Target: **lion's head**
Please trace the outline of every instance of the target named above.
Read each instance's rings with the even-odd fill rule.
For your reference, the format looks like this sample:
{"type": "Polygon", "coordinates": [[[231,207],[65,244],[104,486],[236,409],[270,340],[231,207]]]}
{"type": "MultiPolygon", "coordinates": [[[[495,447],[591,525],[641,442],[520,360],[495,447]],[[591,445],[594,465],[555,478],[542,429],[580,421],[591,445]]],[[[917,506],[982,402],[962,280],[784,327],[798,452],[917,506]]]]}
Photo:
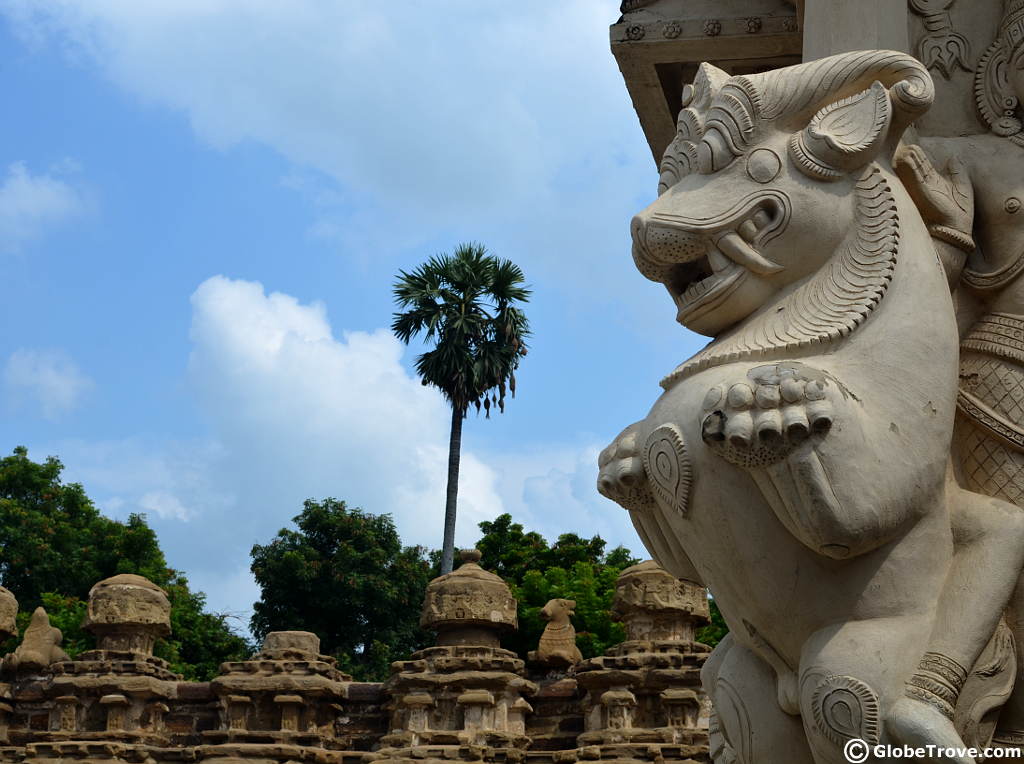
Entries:
{"type": "Polygon", "coordinates": [[[905,128],[930,105],[935,91],[925,67],[903,52],[869,51],[842,55],[762,74],[733,77],[704,63],[694,83],[686,88],[677,134],[663,157],[658,199],[634,218],[632,225],[634,261],[644,276],[664,284],[675,302],[678,322],[695,331],[715,338],[776,307],[779,301],[812,284],[835,257],[848,254],[847,274],[832,275],[841,290],[844,277],[877,302],[888,276],[859,254],[861,249],[878,250],[877,243],[887,235],[895,236],[884,220],[883,185],[873,181],[865,171],[876,160],[889,163],[905,128]]]}

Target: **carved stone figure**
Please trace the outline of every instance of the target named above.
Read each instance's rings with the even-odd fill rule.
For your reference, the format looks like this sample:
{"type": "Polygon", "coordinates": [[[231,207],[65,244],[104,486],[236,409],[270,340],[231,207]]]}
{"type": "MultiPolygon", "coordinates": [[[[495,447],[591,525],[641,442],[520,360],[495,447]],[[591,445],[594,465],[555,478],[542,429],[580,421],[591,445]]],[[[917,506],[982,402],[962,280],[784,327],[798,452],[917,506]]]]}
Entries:
{"type": "Polygon", "coordinates": [[[44,608],[39,607],[34,611],[21,643],[12,654],[5,656],[3,663],[4,669],[16,672],[29,672],[46,670],[52,663],[71,660],[61,647],[63,637],[61,631],[50,624],[49,618],[44,608]]]}
{"type": "Polygon", "coordinates": [[[576,633],[570,619],[576,605],[575,601],[566,599],[551,599],[540,611],[541,616],[548,622],[541,636],[537,651],[530,651],[529,662],[555,666],[565,666],[578,663],[583,657],[575,641],[576,633]]]}
{"type": "Polygon", "coordinates": [[[905,128],[929,107],[935,90],[926,68],[906,53],[866,50],[760,74],[733,76],[705,64],[684,94],[677,134],[662,159],[659,198],[632,221],[634,263],[645,276],[668,287],[681,324],[714,340],[662,380],[664,392],[645,419],[627,428],[600,456],[599,490],[627,508],[648,549],[674,576],[708,585],[732,631],[704,667],[705,686],[716,706],[711,742],[718,762],[842,762],[842,747],[850,740],[963,748],[963,733],[992,709],[974,701],[986,693],[964,688],[970,680],[1005,686],[1009,666],[1003,653],[987,677],[973,670],[981,657],[1006,648],[996,631],[1024,562],[1024,515],[1008,501],[966,490],[949,469],[958,387],[959,336],[947,279],[930,236],[967,247],[954,225],[924,219],[892,166],[905,128]]]}

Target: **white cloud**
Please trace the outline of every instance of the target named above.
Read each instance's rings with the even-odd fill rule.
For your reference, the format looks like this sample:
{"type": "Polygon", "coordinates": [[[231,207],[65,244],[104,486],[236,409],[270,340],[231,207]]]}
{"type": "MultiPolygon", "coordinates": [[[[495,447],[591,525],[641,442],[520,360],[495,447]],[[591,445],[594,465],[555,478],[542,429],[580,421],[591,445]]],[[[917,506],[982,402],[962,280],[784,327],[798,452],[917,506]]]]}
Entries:
{"type": "Polygon", "coordinates": [[[40,236],[49,228],[66,222],[83,214],[88,206],[82,193],[60,177],[78,166],[71,160],[66,160],[52,167],[50,173],[32,174],[23,162],[16,162],[10,165],[0,188],[0,252],[12,253],[20,251],[24,245],[40,236]]]}
{"type": "MultiPolygon", "coordinates": [[[[185,0],[139,3],[116,0],[6,0],[1,9],[22,37],[38,46],[52,42],[76,57],[94,61],[109,78],[144,101],[184,113],[200,140],[223,150],[249,141],[269,146],[302,168],[311,168],[335,183],[348,208],[328,211],[337,220],[313,223],[314,236],[348,232],[359,241],[370,227],[378,250],[382,237],[405,236],[424,224],[461,227],[484,211],[491,219],[530,219],[556,200],[557,186],[571,181],[573,170],[585,167],[588,178],[603,169],[613,170],[622,185],[624,157],[640,160],[654,189],[653,168],[608,47],[608,25],[614,18],[614,6],[592,0],[526,0],[514,3],[481,3],[477,0],[449,0],[445,3],[325,3],[314,0],[185,0]],[[370,211],[389,214],[394,224],[382,228],[370,211]]],[[[588,182],[577,185],[575,192],[593,197],[588,182]]],[[[317,215],[327,214],[316,199],[317,215]]]]}
{"type": "Polygon", "coordinates": [[[162,518],[171,518],[183,521],[190,520],[194,513],[189,509],[174,495],[165,491],[149,491],[141,496],[138,501],[139,508],[144,512],[153,513],[162,518]]]}
{"type": "Polygon", "coordinates": [[[13,352],[8,359],[4,369],[4,380],[10,401],[15,405],[28,399],[39,405],[43,417],[55,421],[76,407],[87,392],[93,387],[93,383],[64,351],[20,349],[13,352]]]}
{"type": "MultiPolygon", "coordinates": [[[[335,338],[322,304],[304,305],[291,296],[279,293],[265,294],[261,284],[218,277],[205,281],[194,293],[191,337],[194,344],[188,372],[225,452],[228,470],[246,478],[241,502],[250,509],[249,522],[269,533],[298,511],[304,498],[335,496],[374,513],[393,513],[407,543],[439,544],[445,490],[449,417],[447,405],[437,391],[423,386],[401,366],[403,347],[388,331],[347,332],[335,338]]],[[[494,488],[494,472],[469,451],[462,454],[458,534],[465,540],[475,532],[475,523],[501,511],[502,503],[494,488]]]]}

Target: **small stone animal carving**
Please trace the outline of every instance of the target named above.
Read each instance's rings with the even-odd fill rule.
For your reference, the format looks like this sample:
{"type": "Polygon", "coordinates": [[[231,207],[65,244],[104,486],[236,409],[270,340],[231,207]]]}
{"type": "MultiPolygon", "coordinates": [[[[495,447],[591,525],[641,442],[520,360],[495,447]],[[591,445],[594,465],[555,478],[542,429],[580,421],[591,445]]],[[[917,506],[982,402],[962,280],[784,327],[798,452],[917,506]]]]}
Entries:
{"type": "Polygon", "coordinates": [[[551,599],[541,611],[541,616],[549,621],[540,639],[538,650],[529,654],[530,661],[549,665],[555,664],[570,665],[578,663],[583,657],[575,642],[575,630],[570,620],[577,602],[567,599],[551,599]]]}
{"type": "Polygon", "coordinates": [[[63,634],[58,628],[51,626],[48,615],[43,607],[37,607],[32,616],[21,643],[12,654],[7,655],[3,661],[3,667],[10,671],[43,671],[53,663],[71,660],[61,648],[63,634]]]}

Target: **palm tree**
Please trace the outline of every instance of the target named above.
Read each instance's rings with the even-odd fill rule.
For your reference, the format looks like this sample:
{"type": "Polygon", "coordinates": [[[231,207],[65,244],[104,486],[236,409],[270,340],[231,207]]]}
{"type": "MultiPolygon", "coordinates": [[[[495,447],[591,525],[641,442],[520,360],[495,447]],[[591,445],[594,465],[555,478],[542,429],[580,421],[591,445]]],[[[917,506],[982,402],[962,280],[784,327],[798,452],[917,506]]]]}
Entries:
{"type": "Polygon", "coordinates": [[[400,271],[394,287],[395,303],[404,311],[393,314],[392,332],[406,344],[423,331],[425,341],[434,341],[434,348],[416,357],[415,367],[424,385],[436,386],[450,403],[452,410],[442,563],[442,574],[452,571],[462,430],[462,424],[470,407],[483,408],[488,418],[493,406],[504,412],[506,390],[515,397],[515,370],[527,350],[525,339],[529,334],[527,318],[516,304],[528,301],[531,290],[525,289],[523,272],[515,263],[489,255],[481,244],[460,244],[452,254],[435,255],[411,272],[400,271]]]}

